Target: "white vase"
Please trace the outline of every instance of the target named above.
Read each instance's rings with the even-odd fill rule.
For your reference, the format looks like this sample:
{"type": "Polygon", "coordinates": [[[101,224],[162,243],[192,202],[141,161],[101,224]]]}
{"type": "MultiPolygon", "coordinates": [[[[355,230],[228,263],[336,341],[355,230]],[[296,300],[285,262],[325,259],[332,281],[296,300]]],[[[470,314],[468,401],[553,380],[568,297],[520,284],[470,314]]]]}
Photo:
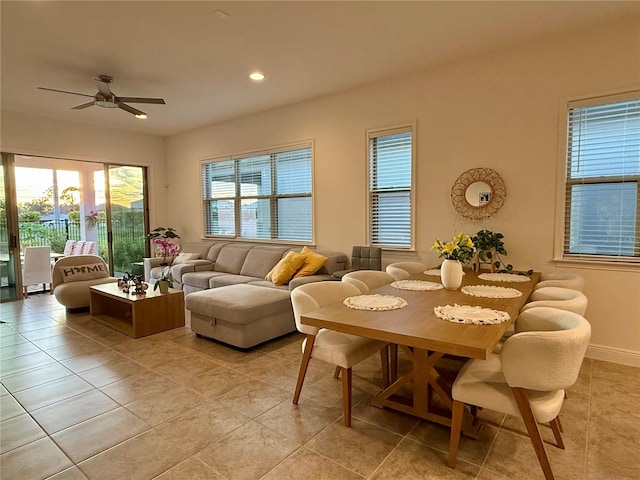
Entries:
{"type": "Polygon", "coordinates": [[[461,286],[463,275],[463,270],[461,261],[445,259],[441,266],[441,282],[446,289],[453,290],[457,290],[461,286]]]}

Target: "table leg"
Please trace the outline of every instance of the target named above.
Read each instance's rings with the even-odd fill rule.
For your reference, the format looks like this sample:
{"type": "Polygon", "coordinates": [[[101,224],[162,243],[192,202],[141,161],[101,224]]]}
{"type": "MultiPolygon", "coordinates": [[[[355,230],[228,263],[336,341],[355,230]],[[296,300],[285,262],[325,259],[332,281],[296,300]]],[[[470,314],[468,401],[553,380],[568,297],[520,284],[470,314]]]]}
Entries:
{"type": "MultiPolygon", "coordinates": [[[[372,402],[374,406],[386,407],[404,412],[442,425],[451,426],[451,411],[453,407],[453,400],[451,396],[451,388],[437,371],[436,364],[444,354],[440,352],[431,352],[423,349],[403,347],[412,362],[412,371],[403,375],[376,396],[372,402]],[[412,383],[412,398],[407,398],[397,394],[401,389],[412,383]],[[445,408],[434,405],[434,394],[438,397],[445,408]]],[[[462,424],[462,431],[464,435],[473,438],[477,438],[479,434],[479,429],[469,411],[464,409],[462,424]]]]}

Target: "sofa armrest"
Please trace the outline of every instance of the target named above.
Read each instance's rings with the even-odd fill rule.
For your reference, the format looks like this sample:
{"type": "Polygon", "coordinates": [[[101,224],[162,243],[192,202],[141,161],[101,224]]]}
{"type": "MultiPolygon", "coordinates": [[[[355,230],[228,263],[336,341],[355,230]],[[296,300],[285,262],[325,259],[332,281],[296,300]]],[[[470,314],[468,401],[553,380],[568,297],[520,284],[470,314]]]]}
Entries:
{"type": "Polygon", "coordinates": [[[143,263],[144,281],[149,283],[151,276],[151,268],[160,267],[164,260],[160,257],[152,257],[150,258],[144,258],[143,263]]]}

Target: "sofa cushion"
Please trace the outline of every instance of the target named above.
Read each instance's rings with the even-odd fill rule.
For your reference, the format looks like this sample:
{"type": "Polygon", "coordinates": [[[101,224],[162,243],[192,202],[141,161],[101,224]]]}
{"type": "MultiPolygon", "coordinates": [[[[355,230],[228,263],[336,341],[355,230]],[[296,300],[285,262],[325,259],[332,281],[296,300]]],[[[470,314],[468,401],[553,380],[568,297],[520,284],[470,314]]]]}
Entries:
{"type": "Polygon", "coordinates": [[[300,253],[292,252],[288,252],[283,259],[281,259],[265,277],[265,280],[270,280],[276,285],[285,285],[302,266],[305,263],[306,257],[300,253]]]}
{"type": "Polygon", "coordinates": [[[328,257],[321,255],[305,246],[300,253],[305,257],[304,263],[301,267],[295,274],[292,278],[299,278],[305,276],[312,275],[318,271],[327,261],[328,257]]]}
{"type": "Polygon", "coordinates": [[[185,305],[188,310],[213,318],[219,318],[231,323],[240,324],[248,324],[284,311],[291,311],[292,307],[289,292],[285,290],[259,287],[250,285],[232,285],[215,289],[192,293],[186,296],[185,305]]]}
{"type": "Polygon", "coordinates": [[[250,250],[246,257],[243,265],[240,274],[253,277],[264,278],[267,273],[281,260],[286,249],[285,247],[269,246],[256,246],[250,250]]]}
{"type": "Polygon", "coordinates": [[[66,283],[104,278],[109,276],[106,266],[102,263],[93,263],[90,264],[67,266],[61,268],[60,271],[62,275],[63,282],[66,283]]]}
{"type": "Polygon", "coordinates": [[[212,245],[211,245],[206,254],[206,259],[212,262],[215,262],[221,250],[228,243],[224,242],[220,242],[222,243],[216,243],[212,245]]]}
{"type": "Polygon", "coordinates": [[[219,272],[239,274],[248,253],[254,246],[250,245],[236,244],[226,244],[221,249],[214,263],[214,270],[219,272]]]}
{"type": "Polygon", "coordinates": [[[253,277],[234,274],[229,274],[221,273],[214,276],[209,279],[209,284],[208,288],[215,288],[222,287],[230,285],[245,284],[255,281],[260,279],[253,277]]]}
{"type": "Polygon", "coordinates": [[[183,245],[180,252],[189,253],[197,253],[199,258],[204,259],[207,255],[209,250],[213,244],[210,242],[199,241],[195,242],[188,242],[183,245]]]}
{"type": "Polygon", "coordinates": [[[209,283],[210,279],[215,276],[219,276],[228,275],[223,273],[210,271],[198,271],[194,272],[185,273],[182,277],[182,283],[189,286],[196,287],[199,289],[206,289],[210,288],[209,283]]]}

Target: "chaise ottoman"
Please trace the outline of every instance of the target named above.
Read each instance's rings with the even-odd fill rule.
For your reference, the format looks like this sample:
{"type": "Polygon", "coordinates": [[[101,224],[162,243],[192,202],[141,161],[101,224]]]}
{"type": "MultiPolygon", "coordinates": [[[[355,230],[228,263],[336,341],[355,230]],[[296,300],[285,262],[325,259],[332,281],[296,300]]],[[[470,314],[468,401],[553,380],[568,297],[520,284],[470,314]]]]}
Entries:
{"type": "Polygon", "coordinates": [[[185,303],[186,309],[191,312],[191,328],[196,334],[217,340],[241,348],[248,348],[296,330],[289,290],[262,287],[244,284],[237,284],[191,293],[186,296],[185,303]]]}

